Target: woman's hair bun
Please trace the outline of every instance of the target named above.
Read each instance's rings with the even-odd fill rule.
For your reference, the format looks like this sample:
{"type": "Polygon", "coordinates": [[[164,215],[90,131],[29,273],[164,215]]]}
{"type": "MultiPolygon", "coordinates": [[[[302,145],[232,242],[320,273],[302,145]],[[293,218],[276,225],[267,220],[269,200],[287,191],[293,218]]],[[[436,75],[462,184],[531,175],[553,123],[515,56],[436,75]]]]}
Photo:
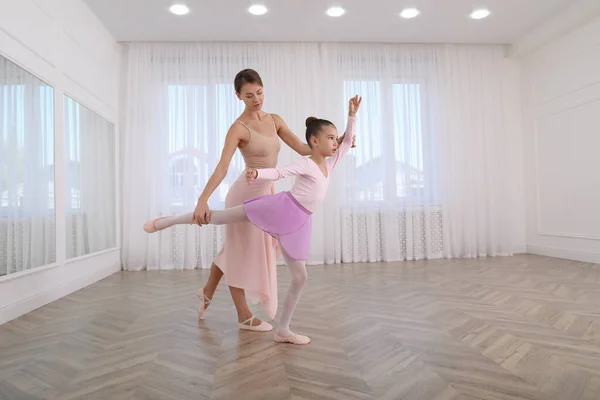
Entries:
{"type": "Polygon", "coordinates": [[[307,118],[305,124],[307,128],[309,124],[317,120],[318,118],[312,116],[307,118]]]}

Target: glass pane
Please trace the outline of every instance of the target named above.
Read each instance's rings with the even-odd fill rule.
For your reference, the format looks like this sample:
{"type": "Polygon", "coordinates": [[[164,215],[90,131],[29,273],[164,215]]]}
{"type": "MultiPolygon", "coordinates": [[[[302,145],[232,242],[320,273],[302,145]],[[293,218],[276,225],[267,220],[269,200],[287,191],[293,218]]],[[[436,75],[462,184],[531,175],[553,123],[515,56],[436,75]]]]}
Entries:
{"type": "Polygon", "coordinates": [[[421,92],[419,83],[393,84],[394,135],[396,170],[396,193],[399,198],[411,197],[418,198],[423,196],[424,182],[423,149],[423,137],[421,104],[421,92]]]}
{"type": "Polygon", "coordinates": [[[355,179],[353,192],[355,192],[354,201],[382,201],[384,197],[384,182],[385,176],[383,172],[385,168],[382,150],[384,135],[382,128],[382,121],[381,86],[380,81],[344,81],[344,103],[345,115],[348,110],[348,100],[357,93],[367,100],[361,105],[360,116],[357,123],[356,141],[357,145],[348,159],[355,159],[355,179]]]}
{"type": "Polygon", "coordinates": [[[200,180],[200,174],[206,175],[206,171],[199,168],[199,163],[207,157],[199,151],[206,148],[207,135],[202,133],[208,132],[206,118],[207,92],[205,86],[193,85],[169,85],[168,90],[168,104],[169,110],[168,129],[169,183],[169,192],[171,196],[171,206],[178,211],[193,209],[198,196],[196,194],[201,190],[197,184],[200,180]]]}
{"type": "Polygon", "coordinates": [[[54,91],[52,87],[0,55],[0,276],[11,274],[54,263],[56,259],[55,252],[54,163],[54,91]]]}
{"type": "Polygon", "coordinates": [[[116,188],[115,165],[115,129],[113,124],[71,98],[64,96],[66,181],[65,180],[66,258],[72,258],[116,247],[116,188]]]}
{"type": "MultiPolygon", "coordinates": [[[[243,103],[236,97],[233,84],[216,83],[201,85],[169,85],[167,93],[168,97],[169,145],[168,149],[170,197],[171,211],[175,213],[187,212],[194,208],[199,197],[219,160],[229,128],[243,110],[243,103]]],[[[228,174],[209,201],[209,205],[214,208],[222,208],[229,188],[246,167],[240,152],[236,152],[233,157],[229,166],[228,174]]]]}

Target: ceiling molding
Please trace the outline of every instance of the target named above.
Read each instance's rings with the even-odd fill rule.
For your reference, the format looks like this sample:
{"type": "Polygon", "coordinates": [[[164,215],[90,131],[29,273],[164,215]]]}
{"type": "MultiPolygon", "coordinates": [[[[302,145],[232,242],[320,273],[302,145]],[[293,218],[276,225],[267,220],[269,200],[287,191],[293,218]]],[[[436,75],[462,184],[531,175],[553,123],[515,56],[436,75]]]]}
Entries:
{"type": "Polygon", "coordinates": [[[510,46],[509,57],[522,58],[531,55],[546,45],[552,42],[558,38],[567,34],[579,27],[599,17],[600,15],[600,0],[579,0],[567,8],[562,12],[556,15],[516,41],[510,46]]]}

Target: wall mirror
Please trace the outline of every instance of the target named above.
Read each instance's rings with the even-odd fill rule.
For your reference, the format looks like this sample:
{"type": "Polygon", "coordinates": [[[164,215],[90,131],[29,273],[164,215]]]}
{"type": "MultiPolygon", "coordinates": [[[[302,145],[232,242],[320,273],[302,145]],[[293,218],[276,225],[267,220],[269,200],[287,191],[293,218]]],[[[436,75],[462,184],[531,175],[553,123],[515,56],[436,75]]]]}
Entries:
{"type": "Polygon", "coordinates": [[[56,262],[55,244],[54,121],[54,88],[4,57],[0,56],[0,277],[29,270],[56,262]]]}
{"type": "Polygon", "coordinates": [[[116,221],[115,126],[99,115],[70,97],[64,96],[64,123],[66,175],[65,187],[66,193],[65,207],[66,229],[66,257],[72,258],[94,253],[116,247],[116,221]]]}

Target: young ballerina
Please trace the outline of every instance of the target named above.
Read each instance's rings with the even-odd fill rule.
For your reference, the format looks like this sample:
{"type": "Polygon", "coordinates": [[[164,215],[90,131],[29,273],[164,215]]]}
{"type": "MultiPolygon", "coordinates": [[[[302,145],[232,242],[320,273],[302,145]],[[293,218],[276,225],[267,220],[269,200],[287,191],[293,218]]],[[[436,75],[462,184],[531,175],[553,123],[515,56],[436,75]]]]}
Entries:
{"type": "MultiPolygon", "coordinates": [[[[305,263],[309,255],[311,231],[311,216],[322,202],[327,192],[330,174],[341,159],[350,149],[355,136],[356,114],[363,99],[356,95],[349,102],[349,110],[347,126],[344,139],[338,147],[337,130],[331,121],[310,117],[306,120],[306,139],[311,149],[311,157],[301,159],[296,163],[281,168],[247,169],[246,177],[250,184],[255,180],[264,180],[275,181],[291,176],[298,176],[291,191],[281,192],[277,194],[261,196],[247,201],[242,205],[224,210],[213,210],[209,224],[220,225],[248,221],[279,240],[284,258],[290,272],[291,280],[274,336],[276,343],[308,344],[311,340],[306,336],[294,333],[288,328],[307,279],[307,273],[305,263]]],[[[144,226],[145,232],[155,232],[177,224],[189,224],[193,217],[193,212],[180,216],[163,218],[159,227],[154,226],[156,219],[147,222],[144,226]]]]}

